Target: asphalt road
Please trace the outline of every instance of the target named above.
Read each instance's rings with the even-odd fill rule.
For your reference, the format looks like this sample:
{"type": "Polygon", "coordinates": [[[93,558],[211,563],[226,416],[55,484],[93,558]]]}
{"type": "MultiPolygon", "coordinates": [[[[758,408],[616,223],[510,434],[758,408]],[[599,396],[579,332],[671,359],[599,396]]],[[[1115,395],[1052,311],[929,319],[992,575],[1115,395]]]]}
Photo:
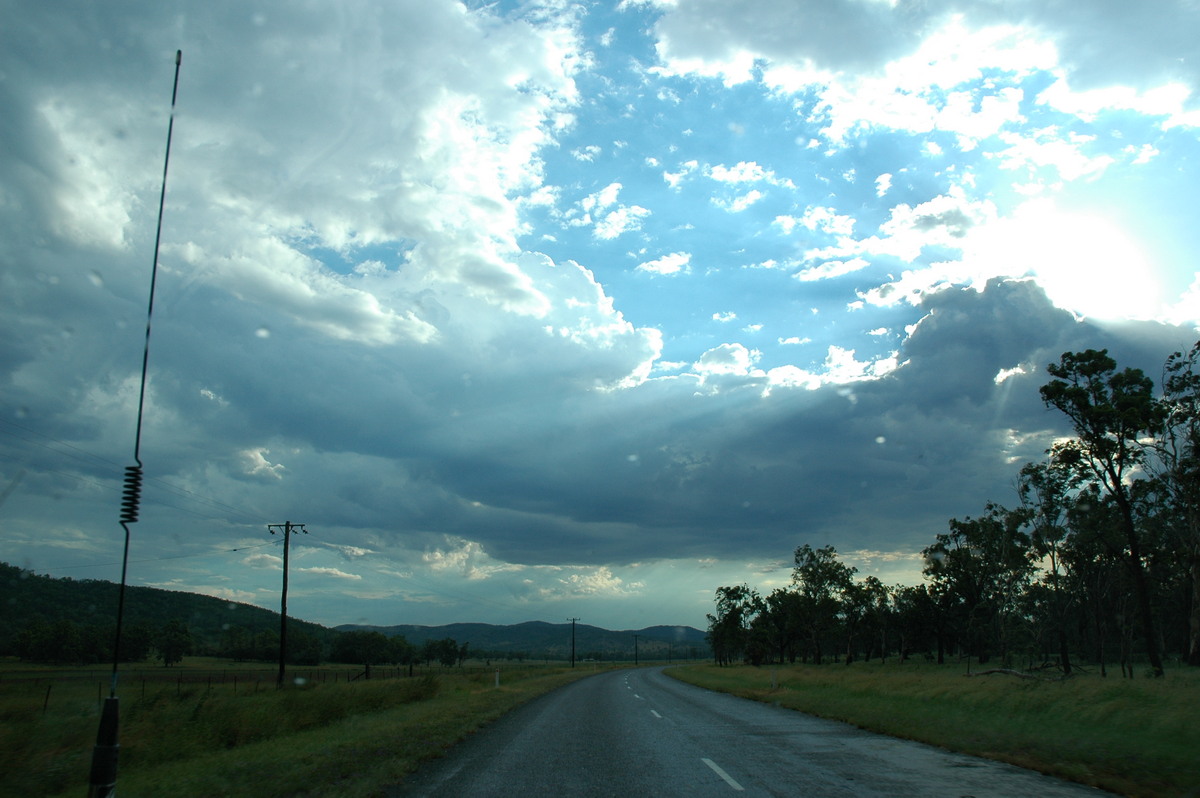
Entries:
{"type": "Polygon", "coordinates": [[[515,710],[448,752],[445,758],[426,764],[389,795],[470,798],[478,796],[722,796],[887,797],[908,796],[962,798],[1033,796],[1040,798],[1079,798],[1111,795],[1018,768],[868,732],[843,724],[687,685],[664,675],[660,667],[606,672],[570,684],[515,710]]]}

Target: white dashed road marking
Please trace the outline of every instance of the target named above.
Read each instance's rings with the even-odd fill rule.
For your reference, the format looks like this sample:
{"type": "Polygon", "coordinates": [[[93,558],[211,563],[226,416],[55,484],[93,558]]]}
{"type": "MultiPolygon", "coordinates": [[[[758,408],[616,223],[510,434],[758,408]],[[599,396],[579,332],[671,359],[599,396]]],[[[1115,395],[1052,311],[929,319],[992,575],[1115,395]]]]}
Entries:
{"type": "Polygon", "coordinates": [[[744,791],[744,788],[713,761],[707,758],[701,760],[736,791],[744,791]]]}

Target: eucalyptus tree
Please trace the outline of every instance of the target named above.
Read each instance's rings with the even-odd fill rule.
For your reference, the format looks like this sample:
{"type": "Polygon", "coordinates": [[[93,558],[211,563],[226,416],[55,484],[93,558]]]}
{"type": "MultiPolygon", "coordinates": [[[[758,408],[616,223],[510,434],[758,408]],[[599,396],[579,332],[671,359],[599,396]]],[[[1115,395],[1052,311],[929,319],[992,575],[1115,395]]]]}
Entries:
{"type": "Polygon", "coordinates": [[[1079,603],[1086,616],[1082,629],[1090,639],[1093,660],[1099,664],[1102,677],[1106,675],[1107,643],[1113,620],[1123,620],[1117,610],[1120,595],[1127,592],[1130,581],[1115,502],[1103,495],[1095,482],[1084,483],[1068,510],[1066,524],[1072,532],[1061,544],[1059,555],[1064,566],[1065,588],[1079,603]]]}
{"type": "Polygon", "coordinates": [[[1145,459],[1146,451],[1141,439],[1161,429],[1163,418],[1162,405],[1153,397],[1153,383],[1141,370],[1129,368],[1121,370],[1105,350],[1087,350],[1080,353],[1064,352],[1059,362],[1048,365],[1048,372],[1055,378],[1039,389],[1044,403],[1064,413],[1073,425],[1076,438],[1053,446],[1054,457],[1069,465],[1075,465],[1095,479],[1105,494],[1113,500],[1117,508],[1149,662],[1154,676],[1164,675],[1158,640],[1143,561],[1142,546],[1135,519],[1130,482],[1136,478],[1145,459]]]}
{"type": "Polygon", "coordinates": [[[732,664],[746,653],[749,641],[749,633],[752,623],[762,608],[762,601],[758,593],[744,584],[717,587],[715,599],[716,603],[715,614],[708,614],[709,627],[706,636],[718,665],[732,664]]]}
{"type": "Polygon", "coordinates": [[[900,660],[904,663],[915,650],[923,650],[927,656],[931,654],[931,650],[936,644],[938,664],[944,664],[944,623],[937,599],[927,584],[897,585],[891,589],[893,617],[898,640],[900,660]]]}
{"type": "Polygon", "coordinates": [[[999,505],[989,503],[985,514],[978,518],[950,519],[950,532],[938,534],[934,543],[922,551],[926,564],[923,572],[931,583],[931,592],[945,598],[947,607],[958,622],[958,630],[966,639],[969,653],[975,653],[983,663],[989,658],[989,641],[994,638],[999,644],[1002,654],[1007,654],[1009,626],[1017,611],[1021,595],[1033,572],[1029,535],[1021,530],[1028,516],[1025,512],[1008,510],[999,505]]]}
{"type": "Polygon", "coordinates": [[[763,650],[771,652],[771,658],[777,658],[780,663],[794,662],[797,656],[797,647],[800,639],[802,615],[800,594],[783,586],[769,593],[762,602],[761,610],[752,623],[751,636],[763,650]]]}
{"type": "Polygon", "coordinates": [[[890,606],[889,591],[876,576],[870,575],[861,580],[852,583],[843,591],[841,612],[846,640],[846,665],[853,661],[855,641],[861,639],[866,639],[865,659],[869,660],[873,649],[878,646],[881,662],[886,658],[886,632],[890,606]]]}
{"type": "Polygon", "coordinates": [[[857,569],[843,563],[838,559],[836,549],[829,544],[817,550],[806,544],[795,549],[792,582],[801,598],[798,603],[802,619],[801,624],[807,632],[817,665],[822,662],[823,641],[836,627],[845,593],[852,588],[853,577],[857,569]]]}
{"type": "Polygon", "coordinates": [[[1052,622],[1060,668],[1067,677],[1072,673],[1068,632],[1072,608],[1076,606],[1075,596],[1064,588],[1065,575],[1062,548],[1070,533],[1067,523],[1067,513],[1080,482],[1078,470],[1052,457],[1047,463],[1028,463],[1022,468],[1018,477],[1018,494],[1030,517],[1030,541],[1034,555],[1043,565],[1042,581],[1049,590],[1048,609],[1052,622]]]}
{"type": "Polygon", "coordinates": [[[1165,496],[1177,513],[1181,522],[1180,549],[1190,582],[1190,599],[1188,609],[1188,637],[1186,660],[1189,665],[1200,666],[1200,341],[1185,354],[1179,350],[1169,356],[1164,367],[1161,403],[1163,415],[1162,433],[1157,439],[1156,456],[1152,466],[1165,496]]]}

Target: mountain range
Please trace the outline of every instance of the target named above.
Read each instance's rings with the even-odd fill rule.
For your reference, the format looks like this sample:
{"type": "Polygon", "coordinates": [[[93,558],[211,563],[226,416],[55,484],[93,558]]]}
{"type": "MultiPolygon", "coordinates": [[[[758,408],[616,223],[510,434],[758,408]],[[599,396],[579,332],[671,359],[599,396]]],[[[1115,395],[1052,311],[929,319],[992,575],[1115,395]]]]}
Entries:
{"type": "MultiPolygon", "coordinates": [[[[115,623],[118,585],[108,581],[49,577],[6,563],[0,563],[0,591],[5,612],[0,614],[0,656],[19,654],[19,636],[37,627],[59,635],[65,630],[96,630],[100,640],[115,623]]],[[[239,633],[249,641],[263,638],[261,647],[268,650],[279,625],[279,612],[229,600],[192,593],[131,585],[127,590],[125,622],[128,628],[159,629],[172,622],[182,622],[191,636],[193,653],[220,655],[234,645],[239,633]]],[[[403,625],[383,626],[344,625],[331,628],[289,616],[290,635],[309,640],[315,656],[328,652],[332,640],[341,631],[378,631],[388,636],[401,635],[418,647],[427,640],[451,639],[482,655],[517,656],[522,658],[567,660],[571,656],[572,624],[533,621],[511,625],[460,623],[438,626],[403,625]]],[[[688,626],[656,626],[638,630],[614,631],[583,624],[574,625],[576,659],[691,659],[711,656],[704,632],[688,626]]]]}
{"type": "Polygon", "coordinates": [[[532,659],[570,659],[573,633],[577,660],[631,660],[637,658],[664,660],[701,658],[711,656],[704,632],[689,626],[653,626],[642,629],[613,631],[590,625],[531,621],[511,625],[497,625],[478,623],[458,623],[439,626],[404,625],[383,626],[343,625],[334,628],[338,631],[377,631],[389,636],[401,635],[412,644],[419,645],[427,640],[451,638],[460,644],[467,643],[472,650],[505,655],[520,654],[532,659]]]}

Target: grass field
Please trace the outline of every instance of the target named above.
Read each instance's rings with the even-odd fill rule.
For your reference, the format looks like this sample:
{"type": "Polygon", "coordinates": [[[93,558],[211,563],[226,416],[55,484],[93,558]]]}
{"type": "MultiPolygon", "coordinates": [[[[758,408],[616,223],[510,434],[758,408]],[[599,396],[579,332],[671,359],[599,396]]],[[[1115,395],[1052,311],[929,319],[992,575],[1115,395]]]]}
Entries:
{"type": "MultiPolygon", "coordinates": [[[[390,669],[375,669],[371,680],[348,681],[359,669],[296,669],[289,672],[289,686],[276,690],[274,669],[234,666],[211,660],[190,659],[177,668],[134,667],[121,671],[119,794],[124,797],[277,796],[379,796],[423,760],[435,757],[484,723],[546,691],[595,672],[594,666],[501,665],[499,688],[493,666],[423,670],[410,678],[390,669]]],[[[85,793],[98,723],[101,694],[107,695],[108,675],[100,669],[26,667],[13,663],[0,663],[0,796],[79,796],[85,793]]]]}
{"type": "Polygon", "coordinates": [[[961,669],[945,666],[858,663],[854,665],[751,667],[686,666],[666,672],[686,682],[854,724],[858,727],[1019,765],[1130,796],[1200,796],[1200,671],[1171,668],[1164,679],[1123,679],[1084,674],[1065,681],[1019,679],[1003,674],[967,677],[961,669]]]}
{"type": "MultiPolygon", "coordinates": [[[[372,680],[347,681],[360,672],[349,668],[290,669],[288,686],[277,691],[273,667],[236,665],[196,658],[170,669],[129,667],[122,670],[119,794],[125,798],[144,796],[362,797],[383,795],[423,760],[436,757],[480,726],[532,698],[595,671],[596,666],[502,665],[498,689],[493,666],[419,671],[413,678],[391,669],[375,669],[372,680]]],[[[742,667],[682,666],[666,671],[688,682],[843,721],[872,730],[1017,764],[1131,796],[1200,796],[1200,726],[1195,719],[1200,703],[1200,673],[1176,667],[1162,680],[1103,678],[1085,674],[1066,681],[1033,681],[1002,675],[966,677],[958,667],[862,663],[851,666],[742,667]]],[[[102,696],[107,694],[108,675],[103,669],[30,667],[0,661],[0,796],[78,796],[85,793],[102,696]]]]}

